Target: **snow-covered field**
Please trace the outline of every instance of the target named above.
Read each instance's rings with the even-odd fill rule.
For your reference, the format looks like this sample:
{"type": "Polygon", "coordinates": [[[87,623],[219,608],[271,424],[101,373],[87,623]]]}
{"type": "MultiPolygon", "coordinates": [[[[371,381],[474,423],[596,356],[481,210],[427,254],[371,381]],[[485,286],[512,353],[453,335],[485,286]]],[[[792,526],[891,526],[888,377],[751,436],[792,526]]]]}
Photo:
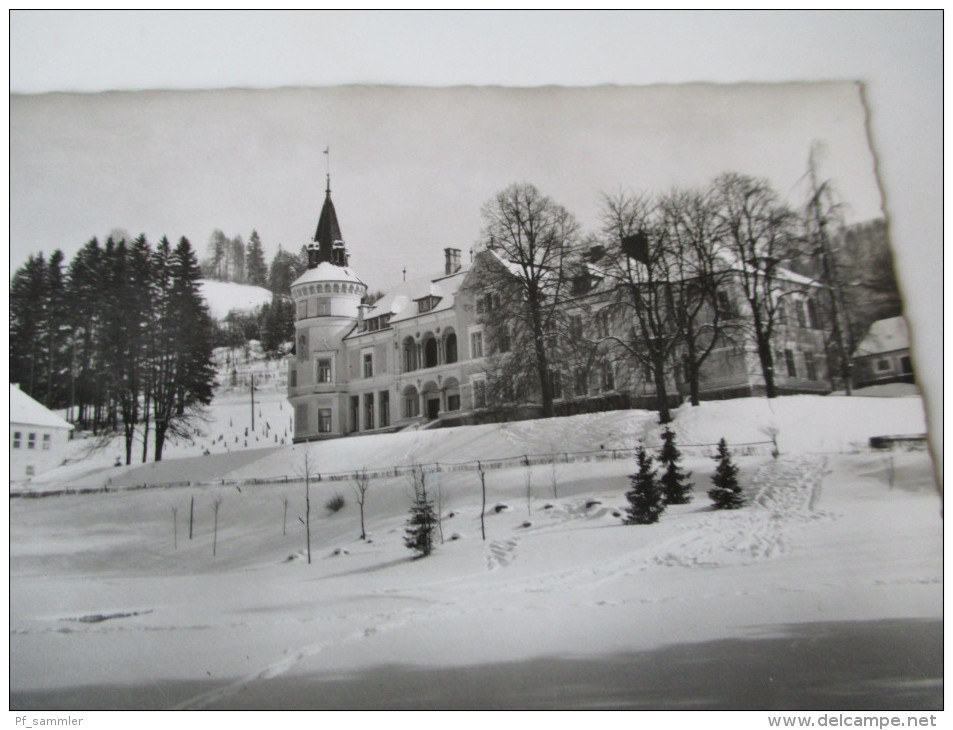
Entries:
{"type": "MultiPolygon", "coordinates": [[[[678,409],[675,429],[682,444],[763,442],[775,431],[782,456],[737,456],[748,504],[742,511],[714,512],[706,495],[715,463],[700,450],[685,449],[696,487],[691,504],[669,507],[656,526],[625,526],[620,520],[632,459],[603,459],[490,470],[486,476],[486,540],[482,539],[480,477],[473,471],[429,473],[428,488],[440,497],[443,536],[433,556],[415,560],[402,543],[411,487],[406,478],[373,479],[366,500],[367,543],[360,540],[360,515],[349,481],[311,482],[311,563],[306,558],[304,483],[253,485],[247,479],[302,473],[305,448],[323,473],[428,461],[446,463],[529,454],[632,448],[636,439],[657,444],[653,413],[627,411],[489,426],[407,432],[164,461],[152,481],[202,481],[189,486],[11,500],[11,709],[718,709],[934,709],[942,707],[942,525],[931,461],[924,451],[870,452],[869,436],[925,431],[919,398],[799,398],[745,399],[678,409]],[[348,499],[344,509],[332,514],[323,505],[337,493],[348,499]]],[[[32,487],[148,483],[144,467],[83,469],[74,462],[32,487]]],[[[228,400],[213,422],[225,423],[228,400]]]]}

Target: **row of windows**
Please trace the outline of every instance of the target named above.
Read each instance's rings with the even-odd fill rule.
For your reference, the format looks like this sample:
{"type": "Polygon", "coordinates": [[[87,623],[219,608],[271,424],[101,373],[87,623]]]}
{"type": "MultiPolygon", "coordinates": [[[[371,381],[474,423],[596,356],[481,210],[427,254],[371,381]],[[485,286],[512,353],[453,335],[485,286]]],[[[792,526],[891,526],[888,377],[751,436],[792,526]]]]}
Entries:
{"type": "MultiPolygon", "coordinates": [[[[880,373],[891,371],[896,367],[895,362],[890,358],[881,358],[875,361],[875,370],[880,373]]],[[[913,373],[911,360],[909,356],[904,355],[899,358],[901,373],[909,375],[913,373]]]]}
{"type": "Polygon", "coordinates": [[[392,314],[384,314],[365,320],[364,324],[363,331],[368,332],[378,331],[384,329],[388,326],[392,314]]]}
{"type": "Polygon", "coordinates": [[[815,301],[812,299],[794,300],[782,301],[779,306],[780,322],[790,325],[796,325],[801,328],[820,329],[820,320],[815,301]]]}
{"type": "MultiPolygon", "coordinates": [[[[17,449],[22,448],[23,438],[22,432],[16,431],[12,433],[12,448],[17,449]]],[[[26,448],[32,450],[36,450],[37,438],[37,433],[32,432],[27,434],[27,443],[26,448]]],[[[42,434],[42,449],[47,450],[51,448],[51,434],[42,434]]]]}
{"type": "MultiPolygon", "coordinates": [[[[423,368],[429,368],[444,364],[456,363],[458,358],[457,335],[451,331],[440,340],[431,336],[426,338],[422,343],[418,343],[411,337],[404,338],[402,352],[402,364],[404,373],[423,368]]],[[[473,357],[478,357],[483,355],[472,354],[472,344],[471,353],[473,357]]]]}
{"type": "Polygon", "coordinates": [[[810,351],[801,352],[804,363],[804,368],[803,372],[799,372],[794,351],[790,349],[784,349],[783,352],[778,353],[777,359],[784,362],[786,375],[793,378],[802,377],[811,380],[817,380],[817,368],[814,353],[810,351]]]}
{"type": "Polygon", "coordinates": [[[361,404],[362,396],[358,395],[350,396],[350,422],[352,431],[367,430],[372,430],[376,428],[387,428],[390,424],[390,391],[381,391],[375,396],[375,392],[363,393],[363,421],[361,420],[362,412],[361,404]]]}
{"type": "Polygon", "coordinates": [[[303,285],[296,288],[293,294],[296,297],[320,294],[340,293],[363,294],[364,290],[363,286],[359,284],[347,283],[320,283],[303,285]]]}
{"type": "Polygon", "coordinates": [[[329,316],[331,312],[330,309],[330,301],[325,299],[313,298],[303,299],[296,302],[296,319],[300,320],[307,318],[323,316],[329,316]]]}

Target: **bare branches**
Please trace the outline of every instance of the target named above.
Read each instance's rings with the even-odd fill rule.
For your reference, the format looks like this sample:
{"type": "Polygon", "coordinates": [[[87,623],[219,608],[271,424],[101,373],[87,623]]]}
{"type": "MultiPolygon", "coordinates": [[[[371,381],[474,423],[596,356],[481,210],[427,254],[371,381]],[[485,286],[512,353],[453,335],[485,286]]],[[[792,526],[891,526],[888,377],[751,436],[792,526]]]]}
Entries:
{"type": "Polygon", "coordinates": [[[355,498],[360,508],[361,526],[361,531],[360,540],[367,540],[365,527],[364,508],[367,492],[369,488],[370,478],[365,467],[360,470],[354,472],[352,479],[352,488],[355,493],[355,498]]]}
{"type": "Polygon", "coordinates": [[[513,184],[493,197],[482,209],[485,265],[483,278],[475,278],[470,287],[478,302],[490,302],[491,306],[482,308],[483,322],[499,352],[503,355],[513,347],[514,356],[500,359],[496,366],[508,372],[533,372],[533,382],[523,383],[525,394],[539,392],[544,417],[552,416],[556,386],[551,364],[554,356],[551,333],[558,330],[571,261],[578,254],[579,224],[567,210],[539,192],[532,184],[513,184]],[[532,369],[523,367],[530,356],[525,353],[531,353],[532,369]],[[505,322],[495,312],[506,312],[505,322]]]}

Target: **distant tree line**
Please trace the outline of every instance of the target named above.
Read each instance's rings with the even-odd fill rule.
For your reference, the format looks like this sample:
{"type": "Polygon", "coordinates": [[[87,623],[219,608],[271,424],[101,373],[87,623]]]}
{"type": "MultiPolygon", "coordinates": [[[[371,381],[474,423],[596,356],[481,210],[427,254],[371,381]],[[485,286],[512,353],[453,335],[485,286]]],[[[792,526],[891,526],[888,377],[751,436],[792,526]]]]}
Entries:
{"type": "Polygon", "coordinates": [[[131,463],[134,435],[141,434],[144,462],[150,435],[153,443],[153,458],[159,461],[168,438],[188,434],[189,424],[203,405],[211,403],[214,375],[212,364],[213,324],[198,284],[202,275],[193,248],[184,236],[174,247],[165,236],[153,249],[143,235],[131,241],[109,237],[103,245],[95,238],[89,241],[66,267],[62,251],[56,250],[47,261],[42,254],[33,255],[12,277],[10,295],[10,379],[46,407],[69,410],[70,421],[95,433],[122,431],[125,437],[125,461],[131,463]]]}
{"type": "Polygon", "coordinates": [[[280,295],[288,295],[291,283],[307,268],[307,255],[305,246],[296,254],[283,250],[280,245],[270,264],[266,264],[262,242],[257,230],[253,230],[246,245],[240,235],[230,239],[217,228],[210,237],[207,247],[207,257],[201,261],[202,278],[262,287],[280,295]]]}

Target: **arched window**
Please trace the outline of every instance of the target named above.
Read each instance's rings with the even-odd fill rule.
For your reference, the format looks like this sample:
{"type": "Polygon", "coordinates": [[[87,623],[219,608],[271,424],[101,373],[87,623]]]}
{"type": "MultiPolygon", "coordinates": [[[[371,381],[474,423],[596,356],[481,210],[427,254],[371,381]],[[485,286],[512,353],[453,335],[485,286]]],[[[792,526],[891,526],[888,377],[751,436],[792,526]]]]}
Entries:
{"type": "Polygon", "coordinates": [[[402,392],[403,410],[403,418],[413,418],[420,415],[420,405],[418,393],[415,387],[409,386],[402,392]]]}
{"type": "Polygon", "coordinates": [[[424,368],[436,367],[438,363],[438,350],[436,338],[431,337],[426,340],[424,351],[424,368]]]}
{"type": "Polygon", "coordinates": [[[447,363],[456,363],[458,358],[457,351],[457,340],[455,332],[449,332],[445,338],[445,358],[447,363]]]}
{"type": "Polygon", "coordinates": [[[405,373],[417,369],[417,358],[416,356],[417,348],[412,337],[406,337],[403,343],[403,369],[405,373]]]}

